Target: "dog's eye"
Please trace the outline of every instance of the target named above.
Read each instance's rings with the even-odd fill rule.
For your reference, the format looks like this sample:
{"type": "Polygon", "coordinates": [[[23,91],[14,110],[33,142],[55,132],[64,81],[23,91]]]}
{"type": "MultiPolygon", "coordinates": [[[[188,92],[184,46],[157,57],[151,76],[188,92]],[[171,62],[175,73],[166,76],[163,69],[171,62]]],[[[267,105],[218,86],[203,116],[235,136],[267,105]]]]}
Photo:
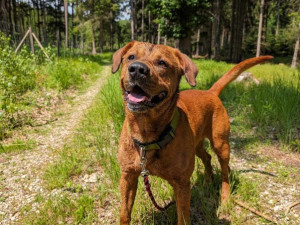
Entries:
{"type": "Polygon", "coordinates": [[[133,55],[129,55],[128,58],[128,60],[132,60],[136,57],[133,55]]]}
{"type": "Polygon", "coordinates": [[[158,65],[162,66],[167,67],[167,63],[165,61],[161,60],[159,60],[158,63],[158,65]]]}

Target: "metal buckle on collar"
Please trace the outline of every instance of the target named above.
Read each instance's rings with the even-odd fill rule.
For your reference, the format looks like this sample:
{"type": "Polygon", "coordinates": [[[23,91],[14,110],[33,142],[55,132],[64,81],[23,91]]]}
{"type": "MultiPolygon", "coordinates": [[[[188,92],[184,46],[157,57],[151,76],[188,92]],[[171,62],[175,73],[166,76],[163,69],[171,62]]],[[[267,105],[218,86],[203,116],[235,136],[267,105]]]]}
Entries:
{"type": "Polygon", "coordinates": [[[146,151],[144,146],[141,146],[140,149],[140,166],[142,167],[141,176],[143,177],[149,175],[149,171],[145,169],[146,167],[147,160],[146,157],[146,151]]]}

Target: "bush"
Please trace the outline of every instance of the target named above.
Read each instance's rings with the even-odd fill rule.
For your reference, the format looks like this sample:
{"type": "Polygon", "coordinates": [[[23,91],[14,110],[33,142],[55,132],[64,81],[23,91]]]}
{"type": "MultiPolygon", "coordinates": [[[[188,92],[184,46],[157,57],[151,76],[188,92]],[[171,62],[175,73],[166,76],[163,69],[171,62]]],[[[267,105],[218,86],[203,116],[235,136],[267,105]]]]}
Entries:
{"type": "Polygon", "coordinates": [[[0,79],[1,105],[1,109],[8,113],[13,113],[18,110],[16,106],[21,99],[21,97],[26,91],[34,89],[36,85],[36,79],[33,65],[34,63],[33,56],[25,50],[22,50],[20,54],[16,54],[13,49],[9,45],[9,38],[7,38],[0,32],[0,65],[1,63],[0,72],[0,79]]]}
{"type": "Polygon", "coordinates": [[[21,50],[21,52],[17,54],[14,51],[9,45],[10,39],[6,38],[4,34],[0,32],[0,97],[0,128],[1,126],[0,135],[0,139],[4,137],[5,129],[11,129],[15,127],[20,123],[18,111],[22,108],[23,99],[23,95],[29,90],[33,90],[36,86],[36,75],[34,71],[34,63],[35,63],[33,55],[25,50],[21,50]]]}

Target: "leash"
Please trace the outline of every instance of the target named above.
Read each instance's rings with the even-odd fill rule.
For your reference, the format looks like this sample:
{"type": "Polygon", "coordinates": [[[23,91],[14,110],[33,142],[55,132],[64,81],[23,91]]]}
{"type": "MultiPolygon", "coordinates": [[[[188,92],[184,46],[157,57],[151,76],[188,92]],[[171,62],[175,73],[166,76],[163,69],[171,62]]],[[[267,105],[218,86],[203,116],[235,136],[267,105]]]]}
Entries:
{"type": "Polygon", "coordinates": [[[145,169],[147,160],[146,157],[146,151],[144,147],[140,147],[140,156],[141,160],[140,164],[142,168],[141,175],[143,178],[144,183],[145,187],[145,189],[147,192],[149,197],[156,209],[161,210],[159,211],[164,211],[168,208],[176,202],[174,201],[173,201],[169,203],[163,207],[159,206],[156,201],[153,195],[151,190],[151,186],[148,177],[150,172],[145,169]]]}

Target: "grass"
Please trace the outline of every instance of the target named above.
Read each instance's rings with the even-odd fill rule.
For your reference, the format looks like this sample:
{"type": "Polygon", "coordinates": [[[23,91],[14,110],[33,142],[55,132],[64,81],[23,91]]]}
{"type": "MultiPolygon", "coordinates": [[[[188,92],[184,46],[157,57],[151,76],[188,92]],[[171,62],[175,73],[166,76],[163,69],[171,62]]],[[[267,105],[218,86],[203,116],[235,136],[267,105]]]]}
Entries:
{"type": "MultiPolygon", "coordinates": [[[[99,208],[107,209],[106,213],[111,212],[114,219],[107,219],[104,224],[115,224],[119,215],[119,193],[118,186],[120,171],[116,156],[118,140],[124,117],[121,93],[119,89],[119,73],[110,76],[106,85],[104,85],[95,102],[80,125],[73,140],[61,150],[59,160],[48,167],[44,179],[49,190],[80,190],[78,195],[64,195],[42,200],[40,213],[26,214],[26,221],[30,224],[53,224],[70,221],[75,224],[89,224],[100,221],[96,216],[99,208]],[[76,182],[80,176],[100,170],[102,175],[100,182],[96,184],[96,188],[81,189],[76,182]],[[80,196],[95,201],[89,201],[79,201],[80,196]],[[66,211],[60,211],[61,206],[57,209],[58,202],[66,211]],[[80,212],[78,216],[75,212],[80,212]]],[[[232,128],[233,137],[230,144],[242,154],[253,157],[250,163],[266,163],[270,171],[279,174],[280,182],[288,182],[293,171],[282,167],[278,168],[250,151],[264,142],[278,142],[299,152],[299,146],[293,146],[293,142],[299,138],[293,131],[299,124],[299,94],[299,71],[290,69],[284,66],[265,64],[249,70],[261,81],[261,85],[255,86],[250,83],[246,85],[238,83],[230,84],[222,93],[221,98],[233,119],[232,128]]],[[[232,202],[226,205],[219,205],[221,177],[218,162],[213,153],[214,182],[203,187],[203,175],[204,169],[202,163],[197,159],[195,169],[191,179],[192,183],[192,193],[191,212],[193,224],[230,224],[243,224],[249,217],[249,213],[241,208],[237,210],[232,202]]],[[[231,190],[233,197],[241,200],[258,209],[262,209],[260,195],[268,177],[264,178],[233,170],[230,176],[231,190]]],[[[176,220],[176,210],[174,205],[164,213],[155,210],[147,196],[141,180],[140,180],[132,216],[133,224],[174,224],[176,220]]],[[[197,60],[196,63],[199,68],[198,84],[197,89],[207,89],[223,74],[233,66],[222,62],[204,61],[197,60]]],[[[154,195],[159,203],[163,205],[163,201],[172,201],[173,191],[165,180],[151,176],[150,181],[154,195]]],[[[264,220],[256,217],[251,219],[252,224],[268,223],[264,220]]],[[[186,82],[182,81],[181,90],[189,88],[186,82]]]]}
{"type": "Polygon", "coordinates": [[[29,150],[34,148],[36,145],[36,141],[34,140],[25,140],[27,141],[20,140],[16,139],[18,140],[14,140],[12,143],[5,145],[0,145],[0,154],[2,153],[17,152],[21,152],[25,150],[29,150]]]}
{"type": "MultiPolygon", "coordinates": [[[[83,194],[75,200],[70,199],[66,193],[61,195],[56,195],[52,197],[45,201],[44,206],[41,210],[39,214],[36,214],[34,218],[28,217],[23,221],[25,224],[40,225],[65,224],[68,221],[69,224],[84,224],[88,223],[91,224],[95,217],[95,214],[92,213],[93,203],[94,205],[94,199],[89,196],[83,194]]],[[[36,202],[43,201],[43,199],[37,199],[36,202]]],[[[28,211],[31,209],[29,208],[23,209],[28,211]]]]}

